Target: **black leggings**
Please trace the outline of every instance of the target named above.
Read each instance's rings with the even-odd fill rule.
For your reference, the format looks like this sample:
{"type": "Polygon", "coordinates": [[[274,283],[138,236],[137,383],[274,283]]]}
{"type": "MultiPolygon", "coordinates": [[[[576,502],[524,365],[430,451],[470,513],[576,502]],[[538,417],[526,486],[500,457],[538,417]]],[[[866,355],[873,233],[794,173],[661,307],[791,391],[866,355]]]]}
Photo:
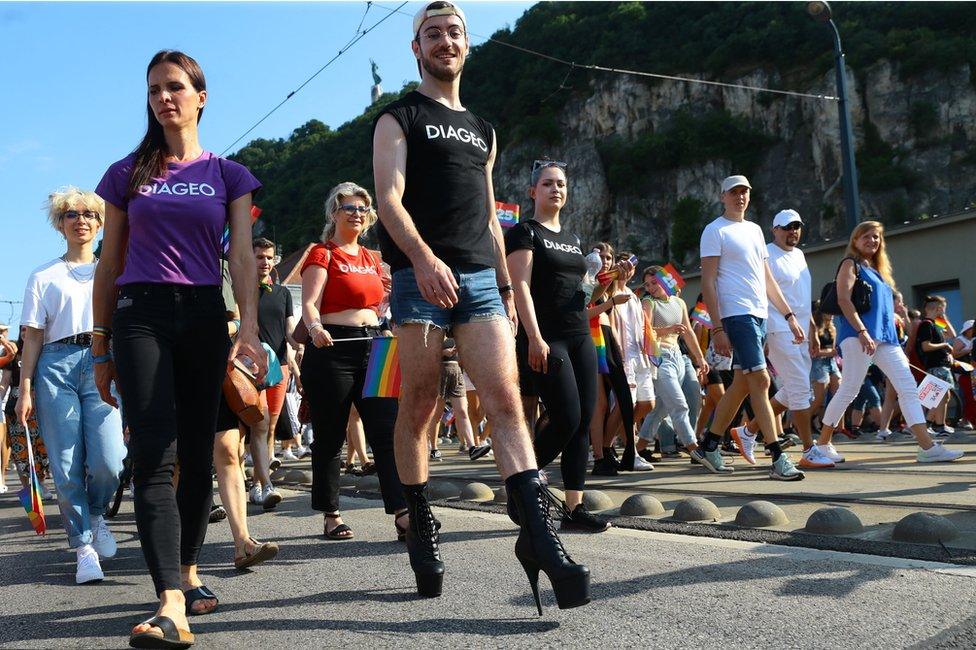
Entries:
{"type": "Polygon", "coordinates": [[[206,532],[212,499],[212,453],[220,393],[230,347],[223,301],[219,287],[152,284],[132,284],[121,287],[113,322],[113,350],[118,386],[130,432],[129,451],[133,468],[135,519],[142,549],[158,595],[162,590],[181,589],[180,565],[196,565],[206,532]],[[173,480],[177,460],[180,468],[178,486],[174,491],[173,480]]]}
{"type": "MultiPolygon", "coordinates": [[[[392,514],[407,507],[396,468],[393,446],[394,427],[398,411],[398,401],[394,398],[363,398],[362,393],[371,343],[367,341],[336,342],[332,347],[317,348],[310,343],[306,346],[301,368],[305,399],[309,401],[314,434],[312,462],[313,476],[312,509],[327,512],[339,512],[340,451],[346,439],[346,430],[351,407],[354,403],[362,419],[366,438],[372,450],[386,512],[392,514]]],[[[325,328],[334,340],[379,335],[379,328],[349,327],[328,324],[325,328]]]]}
{"type": "Polygon", "coordinates": [[[595,406],[597,385],[597,355],[592,339],[587,333],[569,338],[549,341],[549,372],[545,374],[533,372],[536,390],[546,407],[548,423],[536,432],[534,444],[537,461],[540,468],[547,466],[562,452],[560,465],[565,489],[583,491],[585,482],[589,447],[589,429],[595,406]],[[554,371],[554,359],[561,359],[561,366],[554,371]]]}
{"type": "Polygon", "coordinates": [[[606,343],[609,372],[608,378],[612,390],[616,398],[617,406],[620,410],[624,430],[625,442],[624,460],[628,462],[635,457],[635,447],[634,404],[625,370],[621,351],[613,336],[612,328],[607,325],[601,325],[606,343]]]}

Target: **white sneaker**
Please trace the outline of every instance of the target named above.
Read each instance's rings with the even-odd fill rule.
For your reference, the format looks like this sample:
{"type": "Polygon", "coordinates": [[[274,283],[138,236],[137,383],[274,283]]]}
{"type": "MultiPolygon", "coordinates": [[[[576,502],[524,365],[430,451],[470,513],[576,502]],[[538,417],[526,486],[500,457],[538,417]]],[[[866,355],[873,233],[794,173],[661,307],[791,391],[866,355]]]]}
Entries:
{"type": "Polygon", "coordinates": [[[963,451],[947,448],[940,442],[936,442],[928,450],[920,449],[917,454],[916,460],[920,463],[943,462],[948,462],[956,460],[964,455],[963,451]]]}
{"type": "Polygon", "coordinates": [[[828,443],[825,445],[815,445],[821,454],[829,459],[836,464],[845,462],[845,457],[838,453],[832,443],[828,443]]]}
{"type": "Polygon", "coordinates": [[[263,502],[263,494],[262,485],[255,483],[249,492],[249,500],[251,504],[261,505],[263,502]]]}
{"type": "Polygon", "coordinates": [[[737,446],[742,457],[750,464],[754,465],[756,464],[754,452],[756,441],[756,435],[750,433],[745,425],[739,427],[735,427],[730,430],[730,434],[737,446]]]}
{"type": "Polygon", "coordinates": [[[298,461],[299,457],[295,455],[291,448],[288,448],[281,453],[281,459],[291,461],[298,461]]]}
{"type": "Polygon", "coordinates": [[[264,510],[272,510],[281,502],[282,498],[279,492],[271,484],[263,490],[261,501],[264,510]]]}
{"type": "Polygon", "coordinates": [[[105,578],[101,568],[97,551],[90,545],[85,545],[80,547],[76,550],[77,558],[76,584],[84,584],[101,581],[105,578]]]}
{"type": "Polygon", "coordinates": [[[877,441],[884,442],[892,435],[892,431],[885,429],[880,429],[876,434],[875,438],[877,441]]]}
{"type": "Polygon", "coordinates": [[[635,455],[632,469],[621,467],[619,471],[653,471],[654,468],[653,464],[647,461],[639,455],[635,455]]]}
{"type": "Polygon", "coordinates": [[[110,558],[115,556],[117,552],[117,544],[115,539],[108,527],[103,516],[94,516],[90,518],[90,523],[93,536],[92,546],[100,558],[110,558]]]}
{"type": "Polygon", "coordinates": [[[822,452],[818,446],[814,445],[811,448],[803,452],[799,465],[800,468],[807,469],[830,468],[835,466],[834,462],[822,452]]]}
{"type": "Polygon", "coordinates": [[[0,484],[0,494],[7,493],[9,489],[7,485],[5,484],[0,484]]]}

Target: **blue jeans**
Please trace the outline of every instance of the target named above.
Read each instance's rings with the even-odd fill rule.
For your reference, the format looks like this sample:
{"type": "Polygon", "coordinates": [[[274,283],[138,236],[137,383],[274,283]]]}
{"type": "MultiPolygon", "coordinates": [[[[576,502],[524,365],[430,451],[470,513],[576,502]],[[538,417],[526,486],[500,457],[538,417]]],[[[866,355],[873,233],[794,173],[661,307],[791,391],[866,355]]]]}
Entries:
{"type": "Polygon", "coordinates": [[[648,441],[653,440],[656,433],[661,441],[662,450],[669,451],[674,449],[674,440],[676,436],[684,446],[696,442],[694,428],[701,410],[701,389],[692,361],[687,355],[683,355],[675,348],[662,348],[662,362],[658,369],[658,375],[654,382],[656,401],[655,409],[645,418],[638,436],[648,441]]]}
{"type": "Polygon", "coordinates": [[[390,303],[392,319],[397,325],[418,324],[436,327],[445,330],[452,325],[507,317],[499,293],[494,268],[465,264],[451,269],[458,284],[458,303],[452,308],[441,308],[427,301],[422,295],[417,284],[414,269],[410,267],[396,271],[392,276],[392,289],[390,303]]]}
{"type": "Polygon", "coordinates": [[[43,347],[38,362],[34,383],[38,426],[46,447],[64,525],[72,548],[93,543],[90,516],[102,515],[117,489],[126,451],[123,439],[120,412],[102,401],[95,385],[90,348],[65,343],[49,343],[43,347]]]}
{"type": "Polygon", "coordinates": [[[764,353],[764,345],[766,337],[766,320],[750,315],[736,315],[722,318],[722,324],[731,344],[733,355],[732,368],[741,370],[745,374],[766,369],[767,366],[764,353]]]}

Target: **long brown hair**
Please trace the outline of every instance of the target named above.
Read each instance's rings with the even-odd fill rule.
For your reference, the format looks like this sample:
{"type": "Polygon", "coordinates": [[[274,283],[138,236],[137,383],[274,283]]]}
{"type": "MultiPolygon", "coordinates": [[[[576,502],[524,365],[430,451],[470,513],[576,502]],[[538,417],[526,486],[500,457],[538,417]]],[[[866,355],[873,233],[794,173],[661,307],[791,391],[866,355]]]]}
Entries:
{"type": "MultiPolygon", "coordinates": [[[[130,196],[135,195],[141,186],[147,184],[155,176],[159,176],[165,173],[165,157],[168,151],[162,126],[156,118],[147,95],[147,131],[134,152],[135,158],[128,188],[130,196]]],[[[202,69],[194,59],[182,52],[174,50],[161,50],[155,54],[147,66],[146,78],[154,66],[164,63],[171,63],[182,69],[188,76],[194,89],[198,92],[206,90],[206,82],[202,69]]],[[[197,114],[197,123],[202,118],[203,108],[197,114]]]]}
{"type": "Polygon", "coordinates": [[[891,264],[886,251],[886,247],[883,224],[876,221],[866,221],[857,225],[851,234],[845,255],[853,258],[858,262],[868,262],[872,267],[892,289],[897,289],[893,276],[891,264]],[[872,259],[866,259],[856,247],[855,242],[860,237],[871,230],[879,230],[880,244],[872,259]]]}

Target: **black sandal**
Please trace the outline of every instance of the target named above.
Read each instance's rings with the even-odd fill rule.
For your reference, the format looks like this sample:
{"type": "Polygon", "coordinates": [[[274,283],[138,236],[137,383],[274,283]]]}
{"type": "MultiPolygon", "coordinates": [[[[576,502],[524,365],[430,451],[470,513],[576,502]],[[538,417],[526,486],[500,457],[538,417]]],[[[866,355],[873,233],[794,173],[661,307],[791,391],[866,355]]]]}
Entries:
{"type": "Polygon", "coordinates": [[[234,558],[235,569],[242,570],[263,562],[271,560],[277,555],[279,548],[277,544],[272,542],[258,543],[252,536],[249,541],[259,546],[254,553],[247,554],[245,544],[244,556],[234,558]]]}
{"type": "Polygon", "coordinates": [[[219,600],[215,594],[204,585],[185,591],[184,594],[186,601],[186,613],[188,616],[193,615],[202,615],[209,614],[216,610],[219,600]],[[217,601],[213,608],[205,611],[193,611],[192,604],[197,601],[204,599],[213,600],[217,601]]]}
{"type": "Polygon", "coordinates": [[[170,649],[181,649],[188,648],[194,644],[194,635],[188,630],[177,628],[173,620],[168,617],[157,615],[141,623],[158,628],[163,635],[155,634],[150,630],[130,635],[129,640],[129,646],[135,648],[170,649]]]}
{"type": "MultiPolygon", "coordinates": [[[[324,537],[328,540],[345,540],[352,539],[354,536],[352,529],[345,524],[340,524],[330,531],[326,523],[324,526],[324,537]]],[[[339,519],[341,515],[338,513],[324,513],[324,517],[327,519],[339,519]]]]}

